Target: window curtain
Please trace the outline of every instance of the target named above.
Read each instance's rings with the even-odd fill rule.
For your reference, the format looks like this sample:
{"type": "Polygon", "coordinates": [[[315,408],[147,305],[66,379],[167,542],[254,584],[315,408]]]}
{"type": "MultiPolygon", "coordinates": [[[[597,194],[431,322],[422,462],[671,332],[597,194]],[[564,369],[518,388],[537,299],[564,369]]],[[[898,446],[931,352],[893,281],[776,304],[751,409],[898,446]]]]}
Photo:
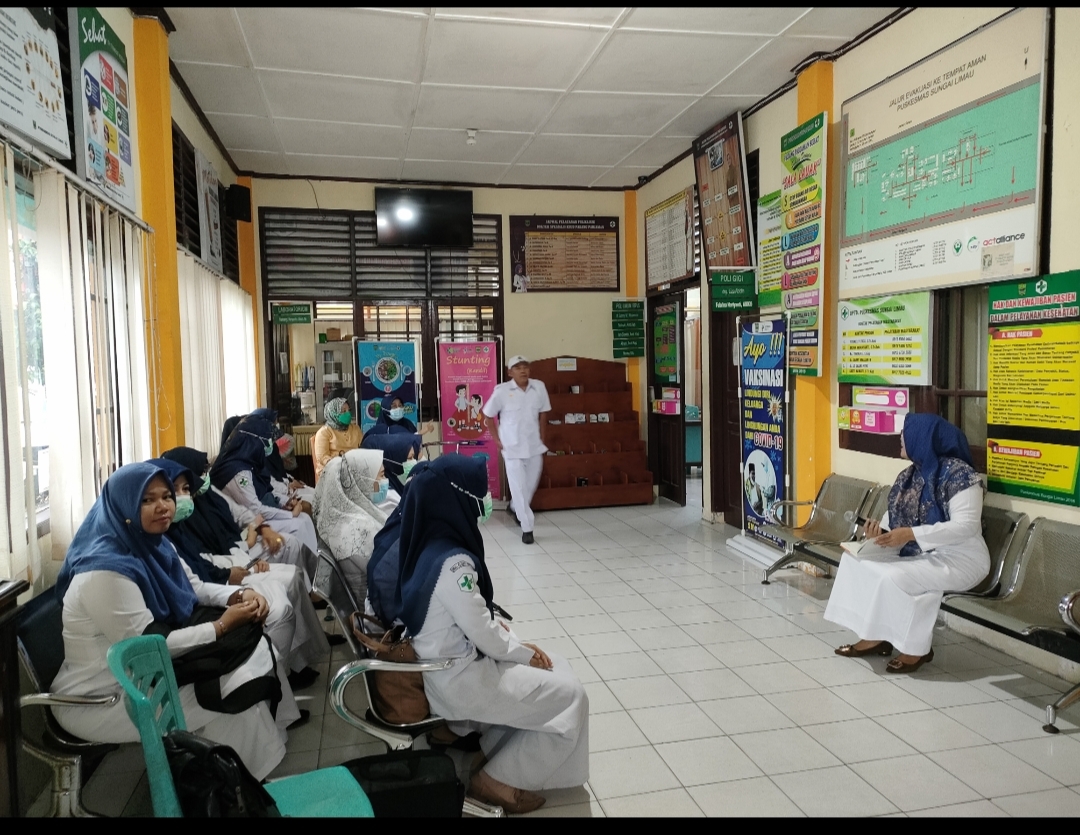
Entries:
{"type": "MultiPolygon", "coordinates": [[[[181,333],[183,357],[183,378],[186,445],[205,451],[213,458],[218,449],[221,430],[227,416],[225,398],[225,363],[221,335],[221,309],[218,277],[184,250],[177,250],[181,333]]],[[[173,350],[181,350],[181,346],[174,346],[173,350]]]]}
{"type": "Polygon", "coordinates": [[[228,415],[239,415],[248,413],[257,407],[255,354],[254,349],[255,339],[252,301],[250,294],[230,280],[222,278],[219,282],[221,302],[221,330],[223,351],[228,360],[225,364],[225,387],[226,411],[228,415]]]}
{"type": "Polygon", "coordinates": [[[147,321],[143,300],[143,282],[149,270],[149,234],[140,226],[50,168],[35,174],[40,285],[46,383],[50,396],[49,408],[50,524],[54,558],[61,558],[108,476],[121,465],[150,457],[152,420],[147,377],[156,364],[147,350],[147,321]]]}

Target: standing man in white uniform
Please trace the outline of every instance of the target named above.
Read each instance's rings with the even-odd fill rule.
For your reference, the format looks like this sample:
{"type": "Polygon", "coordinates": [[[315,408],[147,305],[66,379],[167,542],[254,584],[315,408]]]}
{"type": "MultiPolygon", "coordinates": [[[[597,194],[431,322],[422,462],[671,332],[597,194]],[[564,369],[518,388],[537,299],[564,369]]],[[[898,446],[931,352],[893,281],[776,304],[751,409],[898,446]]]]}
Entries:
{"type": "Polygon", "coordinates": [[[493,438],[504,459],[511,500],[508,510],[514,514],[522,529],[522,542],[528,544],[533,544],[534,516],[530,505],[541,475],[544,455],[547,451],[544,439],[551,404],[544,383],[530,378],[530,367],[528,359],[520,354],[508,359],[507,365],[511,380],[497,386],[483,409],[484,416],[498,419],[498,426],[492,425],[493,438]]]}

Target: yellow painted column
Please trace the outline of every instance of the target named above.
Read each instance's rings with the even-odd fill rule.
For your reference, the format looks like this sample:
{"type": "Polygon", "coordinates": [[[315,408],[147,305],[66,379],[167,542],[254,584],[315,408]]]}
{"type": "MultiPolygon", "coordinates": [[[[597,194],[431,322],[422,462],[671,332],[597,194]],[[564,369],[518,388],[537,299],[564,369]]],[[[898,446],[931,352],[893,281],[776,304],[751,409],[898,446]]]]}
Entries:
{"type": "MultiPolygon", "coordinates": [[[[255,243],[254,214],[252,222],[237,222],[237,233],[240,286],[251,295],[254,327],[253,331],[255,344],[254,349],[256,377],[256,390],[259,394],[259,400],[262,401],[261,365],[259,359],[263,352],[262,329],[263,321],[258,299],[255,243]]],[[[248,176],[237,177],[237,183],[252,190],[252,178],[248,176]]]]}
{"type": "Polygon", "coordinates": [[[137,128],[142,216],[154,229],[151,257],[154,261],[153,286],[147,288],[149,324],[147,334],[149,356],[160,360],[160,366],[151,371],[151,408],[154,425],[152,436],[155,454],[184,443],[185,437],[181,339],[173,169],[171,96],[168,35],[158,19],[136,17],[133,21],[134,53],[133,69],[137,128]]]}
{"type": "MultiPolygon", "coordinates": [[[[831,472],[831,451],[833,424],[836,419],[836,409],[832,407],[830,394],[835,362],[834,328],[835,314],[836,237],[831,219],[833,202],[839,198],[832,188],[837,182],[836,150],[830,136],[827,146],[828,155],[826,193],[826,213],[823,239],[826,245],[821,291],[819,351],[820,373],[818,377],[799,376],[795,378],[794,457],[796,464],[796,499],[809,500],[815,496],[821,483],[831,472]]],[[[833,63],[819,60],[802,71],[798,76],[797,101],[798,123],[802,124],[823,111],[828,112],[827,127],[835,117],[832,111],[833,87],[833,63]]]]}
{"type": "MultiPolygon", "coordinates": [[[[628,299],[644,295],[641,290],[639,279],[638,260],[638,236],[637,191],[627,189],[624,193],[624,237],[623,246],[625,266],[625,294],[628,299]]],[[[632,400],[635,409],[639,409],[642,386],[642,371],[644,358],[627,358],[628,379],[632,388],[632,400]]],[[[642,437],[646,436],[646,415],[643,411],[639,416],[639,432],[642,437]]]]}

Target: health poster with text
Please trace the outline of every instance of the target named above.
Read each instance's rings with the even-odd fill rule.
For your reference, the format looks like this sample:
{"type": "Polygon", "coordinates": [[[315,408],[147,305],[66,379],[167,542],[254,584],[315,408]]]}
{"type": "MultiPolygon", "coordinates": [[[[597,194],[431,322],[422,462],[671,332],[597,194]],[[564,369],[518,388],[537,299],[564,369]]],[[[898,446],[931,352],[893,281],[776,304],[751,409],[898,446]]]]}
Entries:
{"type": "Polygon", "coordinates": [[[438,370],[442,440],[447,444],[462,443],[460,447],[446,449],[470,456],[485,455],[488,474],[488,484],[493,498],[500,498],[499,460],[496,448],[492,438],[490,420],[481,412],[499,382],[500,366],[496,342],[453,342],[439,341],[438,346],[438,370]]]}
{"type": "Polygon", "coordinates": [[[789,314],[790,341],[788,362],[791,374],[819,376],[821,366],[820,348],[821,310],[823,288],[825,196],[828,116],[824,111],[781,138],[781,159],[784,173],[781,190],[781,247],[783,266],[781,281],[783,311],[789,314]]]}
{"type": "Polygon", "coordinates": [[[1017,282],[996,283],[989,286],[989,320],[987,410],[987,470],[989,490],[1007,495],[1075,506],[1080,505],[1080,485],[1078,481],[1080,444],[1080,270],[1017,282]]]}
{"type": "Polygon", "coordinates": [[[740,371],[741,398],[743,507],[744,527],[747,533],[784,548],[783,541],[771,533],[767,510],[773,503],[785,498],[785,483],[788,471],[786,461],[787,451],[786,392],[788,381],[786,362],[786,323],[782,320],[742,323],[740,371]]]}
{"type": "Polygon", "coordinates": [[[357,342],[358,380],[359,389],[357,394],[359,414],[357,419],[364,434],[378,422],[383,399],[389,395],[393,395],[401,399],[405,412],[404,417],[419,426],[420,420],[418,407],[417,370],[417,344],[413,342],[357,342]]]}

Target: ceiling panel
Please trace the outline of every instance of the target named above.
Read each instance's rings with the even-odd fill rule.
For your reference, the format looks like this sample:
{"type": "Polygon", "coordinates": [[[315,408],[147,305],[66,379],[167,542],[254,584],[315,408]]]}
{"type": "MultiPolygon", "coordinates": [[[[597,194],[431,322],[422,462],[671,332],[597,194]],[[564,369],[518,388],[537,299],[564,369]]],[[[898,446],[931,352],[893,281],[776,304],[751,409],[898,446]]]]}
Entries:
{"type": "Polygon", "coordinates": [[[425,19],[401,15],[393,15],[349,9],[277,7],[271,12],[264,8],[246,8],[237,10],[256,67],[293,70],[415,82],[418,77],[425,19]]]}
{"type": "Polygon", "coordinates": [[[831,51],[844,44],[844,39],[817,37],[790,37],[784,36],[773,40],[757,55],[726,78],[716,92],[735,94],[752,94],[757,100],[794,78],[791,69],[817,51],[831,51]]]}
{"type": "Polygon", "coordinates": [[[663,134],[670,136],[699,136],[735,111],[744,110],[757,102],[762,96],[710,96],[701,100],[664,129],[663,134]]]}
{"type": "Polygon", "coordinates": [[[671,7],[651,7],[634,9],[621,28],[636,28],[698,32],[758,34],[777,35],[807,11],[807,7],[795,8],[749,7],[742,8],[732,7],[706,6],[689,8],[671,7]]]}
{"type": "Polygon", "coordinates": [[[535,138],[519,159],[523,163],[612,166],[619,162],[645,140],[645,137],[594,136],[541,134],[535,138]]]}
{"type": "Polygon", "coordinates": [[[263,151],[277,153],[283,150],[275,134],[273,122],[269,118],[217,113],[208,117],[221,140],[227,148],[263,151]]]}
{"type": "Polygon", "coordinates": [[[393,180],[398,179],[401,166],[400,160],[371,158],[289,154],[287,157],[288,173],[295,176],[310,177],[340,177],[393,180]]]}
{"type": "Polygon", "coordinates": [[[286,152],[301,154],[320,153],[329,155],[401,158],[405,152],[406,130],[401,127],[393,127],[279,118],[274,121],[277,133],[286,152]]]}
{"type": "Polygon", "coordinates": [[[286,159],[285,154],[242,150],[229,152],[240,171],[252,171],[259,173],[290,174],[286,159]]]}
{"type": "Polygon", "coordinates": [[[544,131],[550,133],[610,134],[648,136],[655,133],[676,115],[694,102],[694,96],[673,96],[574,92],[567,96],[544,126],[544,131]]]}
{"type": "Polygon", "coordinates": [[[849,40],[885,18],[898,9],[893,7],[848,8],[816,7],[810,13],[800,20],[785,34],[794,35],[822,35],[838,37],[845,41],[849,40]]]}
{"type": "Polygon", "coordinates": [[[570,84],[602,39],[601,31],[587,29],[493,23],[437,18],[423,81],[472,85],[564,89],[570,84]]]}
{"type": "Polygon", "coordinates": [[[578,84],[578,90],[690,93],[703,94],[769,40],[764,36],[706,35],[633,32],[618,31],[611,39],[578,84]]]}
{"type": "Polygon", "coordinates": [[[169,37],[169,50],[171,55],[182,55],[186,61],[227,64],[238,66],[250,66],[249,58],[231,8],[181,7],[170,7],[165,10],[177,29],[169,37]]]}
{"type": "Polygon", "coordinates": [[[647,176],[655,171],[656,167],[621,166],[610,171],[591,183],[592,186],[600,187],[633,188],[637,186],[638,178],[642,176],[647,176]]]}
{"type": "Polygon", "coordinates": [[[462,129],[472,127],[479,129],[535,131],[558,99],[559,93],[554,91],[520,90],[422,84],[414,125],[423,127],[454,128],[462,129]]]}
{"type": "Polygon", "coordinates": [[[602,166],[556,166],[519,164],[514,166],[503,177],[500,183],[506,185],[577,186],[587,186],[607,172],[610,167],[602,166]]]}
{"type": "Polygon", "coordinates": [[[327,121],[338,121],[395,126],[406,126],[411,119],[416,85],[390,82],[370,81],[340,77],[265,70],[259,73],[273,115],[327,121]]]}
{"type": "Polygon", "coordinates": [[[518,20],[542,21],[609,26],[616,21],[621,8],[581,8],[565,7],[559,8],[535,7],[436,7],[436,17],[479,17],[518,20]]]}
{"type": "Polygon", "coordinates": [[[670,136],[662,136],[651,139],[625,159],[622,164],[628,166],[643,166],[650,167],[653,171],[663,166],[690,148],[696,137],[670,136]]]}
{"type": "Polygon", "coordinates": [[[460,182],[497,183],[508,166],[504,163],[490,163],[455,161],[406,160],[403,167],[402,179],[413,180],[460,182]]]}
{"type": "Polygon", "coordinates": [[[466,143],[467,135],[464,130],[425,129],[414,128],[410,133],[406,158],[412,160],[454,160],[476,162],[510,163],[533,134],[479,131],[476,144],[471,146],[466,143]]]}
{"type": "Polygon", "coordinates": [[[216,112],[247,115],[268,116],[254,70],[246,68],[187,63],[177,59],[176,64],[181,76],[191,90],[203,111],[207,113],[216,112]]]}

